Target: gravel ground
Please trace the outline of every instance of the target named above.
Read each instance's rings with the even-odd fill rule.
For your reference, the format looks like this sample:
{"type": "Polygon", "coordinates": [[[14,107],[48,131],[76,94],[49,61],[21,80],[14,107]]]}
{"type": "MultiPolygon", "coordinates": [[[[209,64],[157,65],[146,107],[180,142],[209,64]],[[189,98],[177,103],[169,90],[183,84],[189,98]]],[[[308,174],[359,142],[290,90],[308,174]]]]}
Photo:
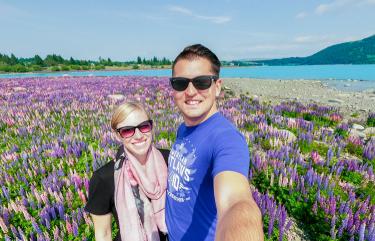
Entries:
{"type": "Polygon", "coordinates": [[[369,112],[375,112],[375,91],[374,89],[361,92],[352,92],[336,90],[328,87],[320,81],[312,80],[280,80],[260,79],[238,78],[225,78],[223,81],[223,89],[227,92],[237,95],[243,94],[252,97],[257,98],[262,102],[266,102],[277,103],[288,100],[295,100],[304,103],[315,103],[339,107],[341,112],[344,114],[344,118],[348,119],[352,114],[356,113],[359,118],[366,118],[369,112]]]}

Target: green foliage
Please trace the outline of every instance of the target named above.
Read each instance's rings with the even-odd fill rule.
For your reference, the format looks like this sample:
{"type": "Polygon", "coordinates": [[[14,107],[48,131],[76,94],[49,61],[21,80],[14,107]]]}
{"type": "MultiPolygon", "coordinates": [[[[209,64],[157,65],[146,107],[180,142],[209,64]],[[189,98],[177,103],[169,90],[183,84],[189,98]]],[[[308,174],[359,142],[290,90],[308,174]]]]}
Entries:
{"type": "Polygon", "coordinates": [[[370,197],[370,201],[372,205],[375,205],[375,186],[374,182],[368,181],[367,182],[363,184],[363,185],[356,189],[356,194],[359,195],[363,195],[365,197],[370,197]]]}
{"type": "Polygon", "coordinates": [[[265,150],[270,150],[272,148],[270,142],[270,140],[268,139],[263,139],[261,142],[261,147],[265,150]]]}
{"type": "Polygon", "coordinates": [[[336,125],[336,122],[333,121],[326,117],[322,116],[316,116],[309,113],[305,113],[302,115],[304,120],[310,121],[314,121],[317,127],[318,126],[322,127],[323,126],[329,126],[331,127],[336,125]]]}
{"type": "Polygon", "coordinates": [[[341,173],[341,178],[346,181],[355,185],[358,185],[362,183],[363,179],[360,173],[356,172],[349,171],[347,170],[343,170],[342,175],[341,173]]]}
{"type": "Polygon", "coordinates": [[[21,64],[17,64],[15,65],[0,65],[0,71],[7,72],[18,72],[16,73],[24,72],[28,72],[29,70],[30,69],[21,64]]]}
{"type": "Polygon", "coordinates": [[[245,123],[244,129],[250,132],[251,132],[255,130],[257,126],[253,123],[245,123]]]}
{"type": "Polygon", "coordinates": [[[38,55],[35,55],[33,61],[32,60],[33,64],[40,66],[44,66],[44,62],[42,58],[38,55]]]}
{"type": "MultiPolygon", "coordinates": [[[[283,203],[287,210],[289,215],[293,216],[295,218],[303,224],[300,228],[302,228],[307,235],[313,237],[312,240],[329,240],[330,235],[327,230],[330,230],[330,224],[324,221],[325,216],[322,210],[318,210],[317,216],[314,214],[312,210],[313,201],[315,197],[315,191],[311,190],[308,194],[309,198],[303,199],[300,193],[296,192],[290,193],[287,187],[281,187],[275,184],[270,187],[270,182],[268,177],[265,172],[255,173],[252,182],[259,191],[263,193],[268,193],[272,195],[279,203],[283,203]]],[[[269,173],[273,171],[270,169],[266,172],[269,173]]]]}
{"type": "Polygon", "coordinates": [[[296,112],[282,111],[282,115],[283,117],[296,118],[298,115],[298,113],[296,112]]]}
{"type": "Polygon", "coordinates": [[[350,142],[346,145],[346,147],[347,151],[351,154],[356,155],[356,156],[361,158],[363,154],[363,150],[361,146],[356,145],[350,142]]]}
{"type": "Polygon", "coordinates": [[[143,58],[143,60],[139,55],[137,58],[136,64],[140,64],[153,66],[164,65],[171,65],[172,63],[172,62],[164,57],[162,59],[158,59],[155,55],[152,59],[147,59],[143,58]]]}
{"type": "Polygon", "coordinates": [[[176,137],[176,135],[173,131],[172,133],[165,131],[161,131],[163,132],[160,132],[156,139],[158,140],[165,139],[171,141],[175,141],[176,137]]]}
{"type": "Polygon", "coordinates": [[[42,67],[38,65],[34,65],[30,67],[33,69],[31,70],[36,71],[42,71],[42,67]]]}
{"type": "Polygon", "coordinates": [[[69,71],[70,69],[70,67],[65,65],[63,65],[62,67],[61,65],[61,70],[64,71],[69,71]]]}
{"type": "Polygon", "coordinates": [[[81,66],[77,65],[70,65],[70,69],[75,70],[81,70],[81,66]]]}
{"type": "Polygon", "coordinates": [[[300,149],[301,153],[306,154],[310,153],[313,151],[317,151],[321,156],[325,156],[328,150],[328,146],[325,145],[325,144],[314,141],[311,143],[306,142],[308,141],[300,141],[299,140],[298,145],[300,149]]]}
{"type": "Polygon", "coordinates": [[[336,128],[334,131],[334,135],[336,136],[340,136],[342,137],[347,138],[349,134],[348,131],[344,130],[340,128],[336,128]]]}
{"type": "Polygon", "coordinates": [[[4,54],[0,54],[0,72],[21,72],[40,71],[47,70],[58,71],[81,70],[88,70],[92,69],[99,70],[105,69],[105,66],[114,66],[125,67],[132,66],[133,69],[137,69],[141,67],[138,65],[143,65],[162,68],[166,65],[170,65],[173,63],[164,57],[160,59],[156,57],[149,59],[142,58],[138,56],[137,61],[126,61],[124,62],[114,61],[109,58],[105,59],[99,57],[99,61],[85,60],[76,60],[71,57],[68,59],[64,59],[61,55],[51,54],[47,55],[45,59],[42,59],[39,55],[29,58],[17,58],[13,53],[9,56],[4,54]]]}
{"type": "Polygon", "coordinates": [[[96,65],[95,68],[95,70],[101,70],[105,69],[105,66],[103,65],[96,65]]]}
{"type": "Polygon", "coordinates": [[[53,66],[52,68],[51,66],[51,71],[60,71],[61,70],[59,66],[53,66]]]}
{"type": "Polygon", "coordinates": [[[366,122],[367,126],[371,127],[375,127],[375,118],[369,117],[368,116],[367,123],[366,122]]]}

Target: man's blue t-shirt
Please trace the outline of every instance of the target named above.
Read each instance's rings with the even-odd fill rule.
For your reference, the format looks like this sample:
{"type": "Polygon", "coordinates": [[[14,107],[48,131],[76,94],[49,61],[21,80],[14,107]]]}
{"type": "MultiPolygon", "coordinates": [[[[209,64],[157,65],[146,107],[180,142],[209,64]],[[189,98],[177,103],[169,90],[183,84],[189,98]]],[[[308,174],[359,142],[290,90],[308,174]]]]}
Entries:
{"type": "Polygon", "coordinates": [[[170,241],[214,241],[215,235],[217,220],[217,212],[214,195],[214,177],[222,171],[232,171],[240,173],[248,178],[249,164],[249,153],[246,141],[242,135],[235,127],[235,126],[219,113],[215,113],[205,121],[197,126],[189,127],[183,124],[179,127],[176,140],[172,147],[169,157],[168,166],[168,180],[166,210],[166,220],[170,241]]]}

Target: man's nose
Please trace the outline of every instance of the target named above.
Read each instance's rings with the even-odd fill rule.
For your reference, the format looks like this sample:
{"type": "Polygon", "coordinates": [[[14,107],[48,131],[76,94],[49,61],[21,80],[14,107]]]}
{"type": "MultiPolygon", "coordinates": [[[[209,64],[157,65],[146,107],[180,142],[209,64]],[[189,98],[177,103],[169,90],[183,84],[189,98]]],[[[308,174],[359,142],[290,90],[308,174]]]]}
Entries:
{"type": "Polygon", "coordinates": [[[194,95],[198,92],[197,91],[193,84],[191,83],[193,82],[189,82],[189,84],[186,90],[185,91],[186,94],[190,96],[194,95]]]}

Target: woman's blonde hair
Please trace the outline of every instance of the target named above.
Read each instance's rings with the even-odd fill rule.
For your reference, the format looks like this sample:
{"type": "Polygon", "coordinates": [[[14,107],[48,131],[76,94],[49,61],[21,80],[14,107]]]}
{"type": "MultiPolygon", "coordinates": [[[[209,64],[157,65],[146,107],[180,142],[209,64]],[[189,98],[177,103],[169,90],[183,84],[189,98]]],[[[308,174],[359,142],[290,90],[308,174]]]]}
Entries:
{"type": "Polygon", "coordinates": [[[126,119],[133,111],[138,110],[144,112],[148,118],[149,119],[150,119],[149,115],[141,104],[137,102],[125,102],[115,108],[117,109],[115,109],[111,119],[111,127],[115,132],[117,129],[117,125],[126,119]]]}

